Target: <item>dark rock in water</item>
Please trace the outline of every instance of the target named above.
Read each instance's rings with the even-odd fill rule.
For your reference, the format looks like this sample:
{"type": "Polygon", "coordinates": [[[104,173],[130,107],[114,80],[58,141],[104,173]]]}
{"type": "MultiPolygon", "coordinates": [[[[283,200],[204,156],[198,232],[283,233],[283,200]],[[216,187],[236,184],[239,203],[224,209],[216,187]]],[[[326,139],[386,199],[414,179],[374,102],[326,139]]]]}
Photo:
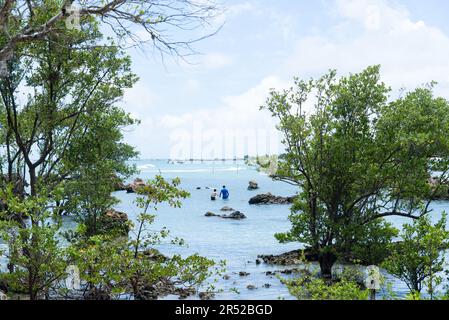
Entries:
{"type": "Polygon", "coordinates": [[[260,265],[262,263],[260,259],[256,259],[256,265],[260,265]]]}
{"type": "Polygon", "coordinates": [[[240,273],[239,271],[239,276],[242,277],[246,277],[250,275],[251,274],[243,271],[241,271],[240,273]]]}
{"type": "Polygon", "coordinates": [[[254,205],[260,205],[279,204],[292,204],[296,196],[288,197],[275,196],[270,193],[266,193],[268,194],[260,194],[254,197],[249,200],[249,204],[254,205]]]}
{"type": "Polygon", "coordinates": [[[210,292],[200,292],[199,294],[199,298],[202,300],[210,300],[214,298],[215,294],[210,292]]]}
{"type": "Polygon", "coordinates": [[[297,250],[281,254],[282,255],[261,255],[257,257],[262,259],[264,263],[274,265],[293,265],[302,263],[304,259],[309,262],[314,262],[318,261],[318,255],[313,253],[309,248],[304,250],[297,250]]]}
{"type": "Polygon", "coordinates": [[[180,300],[182,300],[187,299],[187,298],[196,294],[196,289],[192,288],[176,288],[173,294],[178,295],[180,300]]]}
{"type": "Polygon", "coordinates": [[[220,215],[217,215],[211,212],[208,212],[204,215],[207,217],[217,217],[220,215]]]}
{"type": "Polygon", "coordinates": [[[236,211],[228,215],[218,215],[212,212],[208,212],[204,215],[207,217],[219,217],[225,219],[239,220],[246,219],[246,216],[242,213],[238,211],[236,211]]]}
{"type": "Polygon", "coordinates": [[[140,178],[136,178],[132,183],[126,186],[126,189],[127,193],[137,193],[139,190],[140,189],[146,186],[145,182],[141,179],[140,178]]]}
{"type": "Polygon", "coordinates": [[[267,289],[271,287],[273,285],[266,283],[268,284],[264,284],[263,287],[267,289]]]}
{"type": "Polygon", "coordinates": [[[224,275],[223,278],[225,280],[230,280],[230,276],[228,275],[224,275]]]}
{"type": "Polygon", "coordinates": [[[227,206],[224,207],[220,210],[226,212],[235,211],[234,209],[227,206]]]}
{"type": "Polygon", "coordinates": [[[246,219],[246,216],[242,213],[238,211],[236,211],[228,215],[222,215],[221,217],[225,219],[229,219],[238,220],[246,219]]]}
{"type": "Polygon", "coordinates": [[[201,190],[202,188],[201,187],[197,187],[196,190],[201,190]]]}
{"type": "Polygon", "coordinates": [[[248,186],[248,190],[251,191],[253,191],[259,189],[258,183],[255,181],[250,181],[248,186]]]}
{"type": "Polygon", "coordinates": [[[249,290],[256,290],[257,289],[256,286],[252,285],[248,285],[247,288],[249,290]]]}

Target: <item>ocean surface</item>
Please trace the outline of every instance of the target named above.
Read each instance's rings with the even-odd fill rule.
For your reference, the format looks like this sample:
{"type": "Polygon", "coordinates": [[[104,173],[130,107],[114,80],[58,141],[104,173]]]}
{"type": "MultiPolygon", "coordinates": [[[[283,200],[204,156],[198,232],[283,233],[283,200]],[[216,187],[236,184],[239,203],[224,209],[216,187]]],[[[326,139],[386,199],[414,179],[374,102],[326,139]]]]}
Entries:
{"type": "MultiPolygon", "coordinates": [[[[165,255],[180,254],[184,256],[196,253],[216,261],[226,260],[228,280],[221,278],[214,286],[222,291],[216,295],[217,299],[247,300],[258,299],[264,300],[283,299],[294,299],[276,276],[267,276],[266,272],[290,269],[295,266],[281,267],[255,263],[258,255],[265,254],[279,254],[304,247],[300,243],[279,244],[273,234],[289,230],[290,224],[288,220],[289,205],[250,206],[247,201],[254,195],[270,192],[275,195],[284,196],[294,195],[298,189],[288,184],[274,181],[254,168],[246,166],[243,161],[188,162],[171,164],[166,160],[140,160],[134,162],[140,171],[137,177],[147,180],[159,174],[168,179],[179,177],[181,181],[181,187],[192,195],[184,201],[181,209],[174,209],[162,204],[156,214],[157,218],[151,229],[156,231],[165,227],[170,231],[172,236],[182,238],[187,243],[187,247],[180,247],[169,244],[163,244],[158,249],[165,255]],[[245,214],[247,219],[239,221],[205,217],[205,213],[210,211],[219,214],[222,206],[229,206],[245,214]],[[226,201],[220,199],[214,202],[209,199],[213,188],[220,189],[225,184],[230,192],[230,199],[226,201]],[[254,180],[258,182],[260,189],[256,191],[247,191],[249,180],[254,180]],[[247,277],[238,276],[241,271],[249,273],[247,277]],[[256,290],[248,290],[247,285],[255,286],[256,290]]],[[[135,203],[137,195],[118,192],[114,195],[121,201],[116,209],[127,213],[130,219],[135,220],[139,213],[135,203]]],[[[393,291],[400,296],[404,296],[408,291],[404,283],[385,274],[392,287],[393,291]]],[[[449,210],[449,202],[434,202],[432,218],[436,221],[444,210],[449,210]]],[[[398,228],[408,220],[399,218],[388,219],[398,228]]],[[[65,227],[73,226],[73,221],[65,217],[65,227]]],[[[5,261],[0,261],[4,269],[5,261]]],[[[0,249],[6,245],[0,243],[0,249]]],[[[169,296],[165,299],[177,299],[169,296]]]]}

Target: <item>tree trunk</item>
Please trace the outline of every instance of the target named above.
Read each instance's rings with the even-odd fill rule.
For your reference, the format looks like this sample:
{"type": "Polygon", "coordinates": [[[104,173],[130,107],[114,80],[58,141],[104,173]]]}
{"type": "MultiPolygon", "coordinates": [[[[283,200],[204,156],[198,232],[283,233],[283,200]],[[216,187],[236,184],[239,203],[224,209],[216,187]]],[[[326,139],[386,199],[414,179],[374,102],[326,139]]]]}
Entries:
{"type": "Polygon", "coordinates": [[[321,272],[321,276],[324,278],[328,279],[332,278],[332,268],[337,259],[336,255],[332,252],[329,250],[327,250],[326,249],[321,251],[318,258],[320,266],[321,272]]]}

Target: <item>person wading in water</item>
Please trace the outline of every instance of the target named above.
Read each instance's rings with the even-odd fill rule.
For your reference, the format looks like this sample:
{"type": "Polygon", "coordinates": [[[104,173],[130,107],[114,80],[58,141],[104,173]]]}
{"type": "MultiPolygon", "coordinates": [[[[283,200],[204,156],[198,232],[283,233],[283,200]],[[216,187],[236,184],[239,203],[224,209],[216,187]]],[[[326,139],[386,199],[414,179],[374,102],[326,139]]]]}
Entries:
{"type": "Polygon", "coordinates": [[[220,197],[224,200],[228,200],[229,198],[229,192],[226,188],[226,186],[223,186],[223,187],[220,193],[220,197]]]}

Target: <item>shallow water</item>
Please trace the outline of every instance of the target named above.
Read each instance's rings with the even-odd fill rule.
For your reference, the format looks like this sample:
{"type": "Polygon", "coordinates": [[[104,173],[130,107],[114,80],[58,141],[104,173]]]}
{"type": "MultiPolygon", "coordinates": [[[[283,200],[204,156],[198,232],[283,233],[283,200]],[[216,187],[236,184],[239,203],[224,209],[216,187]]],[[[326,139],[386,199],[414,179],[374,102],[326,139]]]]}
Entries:
{"type": "MultiPolygon", "coordinates": [[[[176,253],[188,254],[197,253],[217,261],[227,260],[227,274],[231,276],[230,280],[220,280],[217,286],[225,291],[216,298],[231,299],[289,299],[293,298],[276,277],[266,276],[265,272],[286,269],[278,266],[256,265],[255,260],[259,254],[279,254],[302,247],[300,243],[279,244],[274,237],[275,233],[289,230],[290,224],[288,220],[289,205],[251,206],[247,201],[256,194],[270,192],[276,195],[286,196],[293,195],[297,191],[295,187],[281,182],[275,182],[265,175],[258,172],[253,168],[245,166],[243,162],[216,162],[169,164],[165,161],[141,161],[135,163],[141,171],[139,176],[147,180],[160,173],[167,179],[178,177],[182,179],[181,187],[191,193],[191,197],[184,201],[181,209],[174,209],[163,207],[158,212],[155,228],[167,227],[173,235],[182,238],[190,245],[187,249],[170,246],[162,246],[161,251],[168,255],[176,253]],[[218,218],[207,218],[203,215],[209,211],[217,213],[225,205],[240,211],[247,216],[246,220],[239,221],[225,220],[218,218]],[[215,202],[209,200],[211,191],[205,187],[220,189],[222,185],[226,185],[232,195],[228,201],[219,200],[215,202]],[[249,180],[256,180],[261,188],[256,191],[247,191],[249,180]],[[242,278],[237,275],[241,271],[249,272],[250,276],[242,278]],[[249,284],[256,286],[258,290],[247,290],[249,284]],[[264,284],[271,284],[270,288],[264,288],[264,284]],[[238,290],[240,294],[234,293],[233,288],[238,290]]],[[[133,203],[135,195],[123,193],[116,193],[122,203],[116,208],[128,213],[133,219],[138,212],[133,203]]],[[[405,284],[385,274],[392,285],[394,292],[400,296],[409,292],[405,284]]],[[[449,208],[448,202],[436,202],[433,206],[433,219],[437,220],[443,211],[449,208]]],[[[399,228],[408,220],[394,217],[388,219],[399,228]]]]}
{"type": "MultiPolygon", "coordinates": [[[[196,253],[216,261],[226,260],[228,280],[220,279],[215,287],[224,290],[215,297],[219,299],[251,300],[294,299],[276,277],[266,276],[266,272],[292,268],[293,266],[285,267],[262,265],[256,265],[255,261],[260,254],[279,254],[302,247],[300,243],[279,244],[274,237],[275,233],[289,230],[290,224],[288,220],[289,206],[281,205],[259,206],[250,206],[247,201],[256,194],[270,192],[276,195],[287,196],[295,194],[296,188],[285,183],[272,181],[269,177],[258,172],[253,168],[245,166],[243,162],[190,162],[171,164],[161,160],[142,160],[134,162],[140,170],[139,177],[147,180],[160,173],[167,179],[181,177],[181,187],[191,193],[191,197],[183,201],[182,209],[173,209],[163,205],[159,208],[153,230],[159,230],[165,227],[171,231],[171,235],[185,240],[189,247],[178,247],[167,244],[158,248],[166,255],[179,254],[186,255],[196,253]],[[241,221],[227,220],[213,217],[209,218],[204,216],[207,211],[218,213],[223,206],[229,206],[244,213],[248,218],[241,221]],[[228,201],[219,200],[215,202],[209,200],[213,188],[219,189],[225,184],[231,193],[228,201]],[[256,180],[261,188],[256,191],[247,191],[249,180],[256,180]],[[237,274],[242,270],[251,274],[247,277],[241,277],[237,274]],[[256,286],[256,290],[247,289],[248,284],[256,286]],[[264,284],[270,284],[270,288],[265,288],[264,284]]],[[[118,192],[114,195],[122,201],[116,209],[127,213],[133,221],[139,212],[134,203],[137,195],[118,192]]],[[[386,275],[392,286],[393,291],[401,297],[408,292],[406,284],[386,275]]],[[[449,209],[449,202],[436,202],[433,206],[433,219],[437,220],[443,211],[449,209]]],[[[402,218],[388,218],[397,227],[408,221],[402,218]]],[[[73,226],[73,222],[66,218],[65,227],[73,226]]],[[[5,261],[0,261],[3,266],[5,261]]]]}

